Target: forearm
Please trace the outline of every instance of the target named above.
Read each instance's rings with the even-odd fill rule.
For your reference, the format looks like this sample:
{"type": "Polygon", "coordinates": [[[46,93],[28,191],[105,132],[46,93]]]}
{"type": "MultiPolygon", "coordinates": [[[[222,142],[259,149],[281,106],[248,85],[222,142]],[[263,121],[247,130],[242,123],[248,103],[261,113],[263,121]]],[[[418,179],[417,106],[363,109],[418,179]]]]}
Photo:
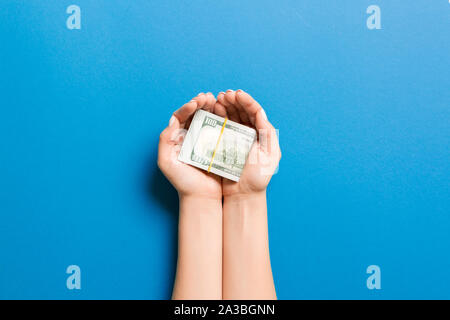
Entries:
{"type": "Polygon", "coordinates": [[[190,196],[184,197],[180,196],[179,234],[178,247],[178,259],[176,276],[172,299],[222,299],[222,206],[221,199],[210,199],[198,198],[190,196]]]}
{"type": "Polygon", "coordinates": [[[224,229],[223,246],[223,299],[276,299],[276,296],[270,261],[268,237],[267,212],[266,195],[264,191],[260,193],[249,195],[235,195],[224,198],[223,211],[223,225],[224,229]]]}

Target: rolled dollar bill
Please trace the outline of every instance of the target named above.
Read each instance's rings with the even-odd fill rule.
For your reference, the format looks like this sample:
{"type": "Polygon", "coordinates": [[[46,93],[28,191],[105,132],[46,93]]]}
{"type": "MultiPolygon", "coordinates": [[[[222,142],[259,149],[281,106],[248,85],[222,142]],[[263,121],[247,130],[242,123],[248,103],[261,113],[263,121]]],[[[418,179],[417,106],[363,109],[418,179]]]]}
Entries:
{"type": "Polygon", "coordinates": [[[224,118],[203,110],[198,110],[194,115],[188,131],[184,139],[178,158],[179,161],[183,162],[234,181],[239,181],[239,180],[250,150],[256,138],[256,132],[254,129],[224,118]]]}

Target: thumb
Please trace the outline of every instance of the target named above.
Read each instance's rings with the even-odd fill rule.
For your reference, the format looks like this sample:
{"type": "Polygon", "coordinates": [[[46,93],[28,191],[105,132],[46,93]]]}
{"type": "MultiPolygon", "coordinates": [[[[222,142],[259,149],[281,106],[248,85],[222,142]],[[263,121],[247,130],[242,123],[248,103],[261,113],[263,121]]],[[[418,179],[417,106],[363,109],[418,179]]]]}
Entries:
{"type": "Polygon", "coordinates": [[[158,150],[158,166],[162,169],[169,163],[175,159],[179,150],[181,146],[180,145],[184,138],[186,131],[185,129],[180,128],[180,123],[177,117],[173,115],[169,122],[169,126],[165,129],[164,129],[160,135],[158,150]]]}
{"type": "Polygon", "coordinates": [[[172,115],[169,121],[169,125],[162,132],[160,136],[160,140],[166,143],[168,143],[175,140],[176,139],[175,135],[176,136],[180,128],[180,122],[176,116],[172,115]]]}

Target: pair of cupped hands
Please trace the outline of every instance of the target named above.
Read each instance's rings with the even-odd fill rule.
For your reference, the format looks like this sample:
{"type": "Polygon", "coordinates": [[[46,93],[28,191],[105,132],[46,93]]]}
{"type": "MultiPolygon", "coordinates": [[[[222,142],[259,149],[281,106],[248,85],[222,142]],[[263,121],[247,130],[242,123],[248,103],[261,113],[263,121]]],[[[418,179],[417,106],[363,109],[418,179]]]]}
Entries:
{"type": "Polygon", "coordinates": [[[185,196],[219,199],[230,196],[248,195],[264,192],[272,176],[278,165],[281,155],[277,134],[274,128],[267,118],[266,114],[260,104],[247,93],[242,90],[228,90],[218,94],[217,98],[211,93],[201,93],[173,113],[170,119],[168,127],[163,130],[160,137],[158,152],[158,166],[178,192],[180,197],[185,196]],[[177,159],[186,133],[194,114],[199,108],[244,125],[254,128],[257,132],[257,139],[250,150],[247,161],[242,172],[239,182],[235,182],[186,164],[177,159]]]}

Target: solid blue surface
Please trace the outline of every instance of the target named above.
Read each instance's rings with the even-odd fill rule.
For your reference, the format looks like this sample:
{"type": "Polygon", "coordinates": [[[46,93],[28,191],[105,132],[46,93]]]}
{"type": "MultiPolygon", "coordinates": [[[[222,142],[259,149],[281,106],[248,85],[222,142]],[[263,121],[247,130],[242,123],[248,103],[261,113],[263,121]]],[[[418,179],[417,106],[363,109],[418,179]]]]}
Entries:
{"type": "Polygon", "coordinates": [[[278,297],[282,299],[335,299],[450,298],[450,109],[450,3],[446,1],[390,1],[152,1],[0,1],[0,298],[5,299],[165,299],[170,297],[175,272],[177,237],[177,195],[156,167],[158,137],[174,110],[201,92],[244,88],[264,106],[269,118],[279,130],[283,154],[278,173],[273,178],[268,191],[271,258],[278,297]],[[82,290],[67,290],[65,268],[72,264],[80,266],[82,290]],[[81,7],[81,30],[68,30],[66,9],[71,3],[81,7]],[[380,5],[382,30],[369,30],[366,25],[368,5],[380,5]],[[381,290],[368,290],[366,268],[373,263],[381,268],[381,290]]]}

